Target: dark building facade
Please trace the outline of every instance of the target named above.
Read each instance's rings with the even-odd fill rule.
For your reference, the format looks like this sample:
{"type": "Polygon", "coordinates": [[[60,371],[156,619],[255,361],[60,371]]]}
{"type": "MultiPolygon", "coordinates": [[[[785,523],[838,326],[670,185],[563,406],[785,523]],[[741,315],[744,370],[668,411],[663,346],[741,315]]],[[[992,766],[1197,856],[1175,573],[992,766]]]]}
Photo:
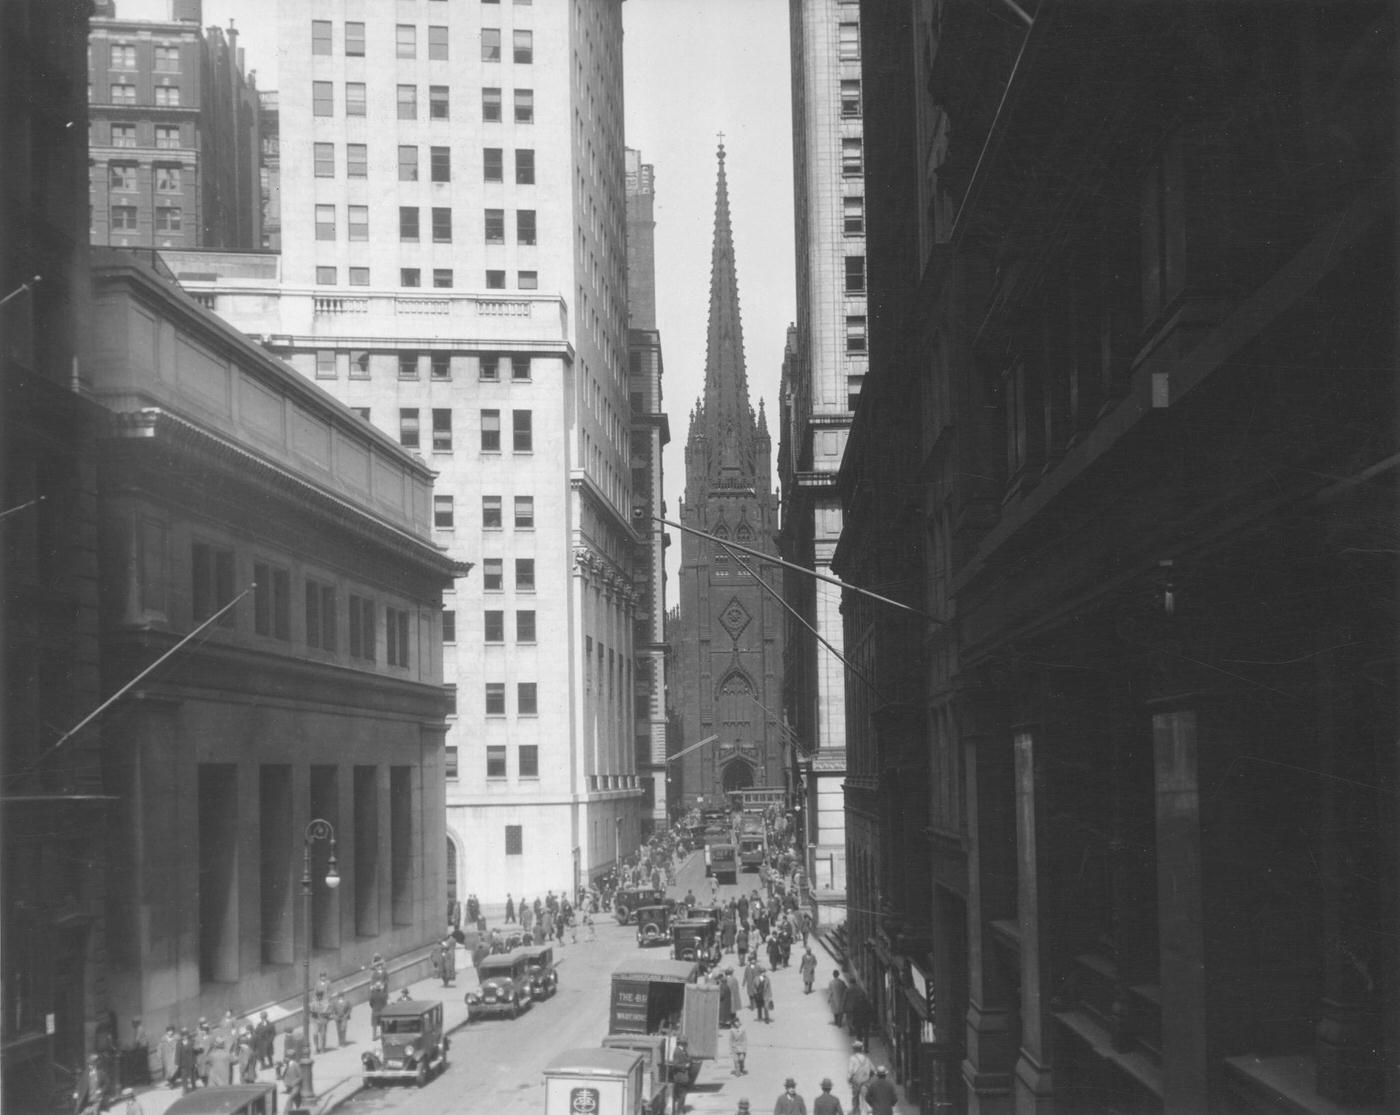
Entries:
{"type": "Polygon", "coordinates": [[[898,1051],[898,1071],[926,1112],[1385,1112],[1400,1103],[1396,700],[1395,23],[1390,5],[987,4],[925,0],[909,6],[862,4],[872,355],[841,477],[846,523],[834,565],[852,583],[906,584],[926,624],[847,598],[847,650],[877,684],[848,688],[848,835],[854,962],[898,1051]],[[918,792],[885,797],[917,777],[918,792]]]}
{"type": "Polygon", "coordinates": [[[90,237],[94,244],[134,247],[257,249],[263,247],[259,133],[263,114],[256,85],[245,73],[236,29],[201,28],[199,0],[177,0],[171,21],[121,20],[111,0],[106,0],[92,19],[87,65],[90,103],[90,237]]]}
{"type": "MultiPolygon", "coordinates": [[[[780,568],[687,531],[682,537],[680,624],[672,641],[678,662],[679,710],[691,747],[712,734],[718,738],[679,759],[680,800],[687,808],[701,799],[718,804],[726,791],[756,786],[788,787],[792,776],[782,724],[783,615],[780,568]]],[[[723,146],[719,153],[704,396],[692,414],[685,453],[686,487],[679,518],[683,525],[776,557],[777,501],[772,491],[770,436],[761,404],[756,417],[749,401],[723,146]]]]}
{"type": "Polygon", "coordinates": [[[0,137],[6,166],[0,180],[0,338],[4,380],[0,382],[0,676],[0,787],[0,1076],[5,1110],[39,1110],[74,1081],[54,1066],[80,1067],[112,1005],[104,978],[105,801],[99,735],[86,730],[58,743],[101,702],[98,644],[96,470],[91,433],[94,411],[79,395],[81,327],[87,316],[86,137],[85,53],[90,5],[84,0],[18,0],[0,6],[0,137]]]}

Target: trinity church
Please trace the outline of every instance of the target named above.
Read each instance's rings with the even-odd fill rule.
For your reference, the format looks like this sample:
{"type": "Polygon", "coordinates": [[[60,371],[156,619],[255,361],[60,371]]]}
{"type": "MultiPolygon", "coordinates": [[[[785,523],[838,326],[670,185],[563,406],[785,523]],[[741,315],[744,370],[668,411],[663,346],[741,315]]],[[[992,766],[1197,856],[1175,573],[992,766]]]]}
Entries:
{"type": "MultiPolygon", "coordinates": [[[[675,632],[676,664],[672,689],[678,690],[684,748],[693,748],[679,761],[681,786],[671,801],[682,806],[721,804],[724,792],[751,787],[785,788],[785,727],[782,721],[784,615],[781,568],[686,530],[681,537],[680,628],[675,632]]],[[[679,517],[684,526],[776,558],[780,507],[772,489],[771,440],[761,402],[756,417],[749,401],[723,146],[719,150],[704,394],[692,413],[685,453],[686,486],[679,517]]]]}

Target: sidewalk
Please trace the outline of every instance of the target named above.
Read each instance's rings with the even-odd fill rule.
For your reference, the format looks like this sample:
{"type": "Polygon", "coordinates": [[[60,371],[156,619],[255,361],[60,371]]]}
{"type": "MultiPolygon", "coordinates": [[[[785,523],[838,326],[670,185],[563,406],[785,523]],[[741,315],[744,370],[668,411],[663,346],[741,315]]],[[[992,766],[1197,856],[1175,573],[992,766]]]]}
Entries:
{"type": "MultiPolygon", "coordinates": [[[[377,1048],[378,1043],[371,1040],[369,1005],[362,1003],[353,1007],[347,1029],[347,1045],[336,1047],[334,1023],[328,1027],[328,1050],[314,1055],[313,1071],[316,1099],[304,1103],[305,1110],[322,1115],[342,1103],[362,1087],[361,1053],[377,1048]]],[[[474,971],[468,961],[452,987],[444,987],[439,979],[427,978],[408,985],[412,999],[443,1001],[444,1032],[449,1034],[463,1026],[468,1018],[464,994],[477,983],[474,971]]],[[[137,1090],[145,1115],[163,1115],[183,1093],[178,1089],[158,1085],[137,1090]]],[[[449,1070],[456,1056],[466,1054],[455,1041],[447,1056],[449,1070]]],[[[273,1080],[272,1070],[260,1070],[259,1081],[273,1080]]],[[[279,1110],[285,1110],[285,1098],[279,1086],[279,1110]]],[[[397,985],[391,998],[400,997],[397,985]]]]}

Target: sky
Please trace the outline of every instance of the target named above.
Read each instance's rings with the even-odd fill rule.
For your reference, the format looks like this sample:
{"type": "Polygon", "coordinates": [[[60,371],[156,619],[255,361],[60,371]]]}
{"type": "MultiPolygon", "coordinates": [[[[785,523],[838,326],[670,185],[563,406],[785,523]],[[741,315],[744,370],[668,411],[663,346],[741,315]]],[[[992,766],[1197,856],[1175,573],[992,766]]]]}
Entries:
{"type": "MultiPolygon", "coordinates": [[[[788,0],[624,0],[625,142],[655,167],[657,314],[665,371],[663,394],[672,436],[663,464],[668,518],[677,518],[684,485],[684,451],[690,411],[703,389],[718,136],[723,132],[750,396],[755,412],[763,399],[777,452],[780,374],[787,327],[795,318],[788,0]]],[[[203,0],[204,25],[237,26],[247,69],[256,71],[259,89],[277,89],[276,0],[203,0]]],[[[119,18],[169,19],[169,0],[116,0],[119,18]]],[[[680,539],[674,529],[668,556],[668,604],[678,601],[680,539]]]]}

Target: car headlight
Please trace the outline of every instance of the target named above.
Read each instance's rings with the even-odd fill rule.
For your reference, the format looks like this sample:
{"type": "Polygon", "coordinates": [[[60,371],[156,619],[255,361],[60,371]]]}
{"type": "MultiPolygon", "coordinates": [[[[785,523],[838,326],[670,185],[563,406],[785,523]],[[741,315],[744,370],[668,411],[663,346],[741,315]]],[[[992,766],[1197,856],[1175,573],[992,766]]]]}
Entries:
{"type": "Polygon", "coordinates": [[[405,1048],[404,1053],[406,1059],[413,1059],[416,1055],[416,1047],[411,1044],[405,1048]]]}

